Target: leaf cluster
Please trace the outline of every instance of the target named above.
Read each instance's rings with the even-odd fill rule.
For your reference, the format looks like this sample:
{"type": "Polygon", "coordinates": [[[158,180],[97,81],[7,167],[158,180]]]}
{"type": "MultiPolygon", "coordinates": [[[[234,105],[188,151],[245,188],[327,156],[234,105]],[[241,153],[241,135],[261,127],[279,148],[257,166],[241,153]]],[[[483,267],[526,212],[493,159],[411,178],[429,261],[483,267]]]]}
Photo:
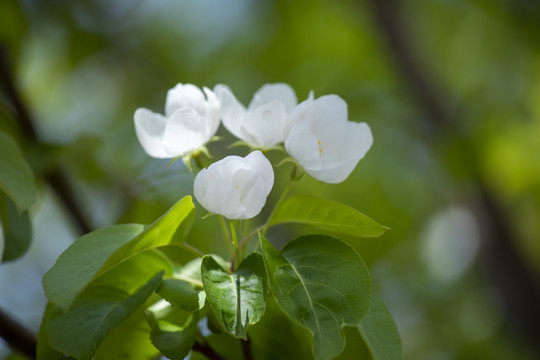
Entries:
{"type": "MultiPolygon", "coordinates": [[[[294,350],[301,358],[332,359],[351,351],[346,338],[360,337],[364,348],[375,359],[401,359],[400,339],[391,316],[378,298],[372,294],[369,271],[358,253],[346,243],[329,235],[305,235],[292,240],[279,252],[261,233],[259,237],[260,253],[254,251],[235,266],[215,255],[205,255],[181,265],[168,258],[159,248],[166,246],[183,247],[194,216],[194,205],[188,195],[150,225],[130,224],[115,225],[98,230],[81,237],[67,249],[44,277],[43,284],[49,303],[45,312],[38,340],[38,359],[61,359],[66,355],[80,360],[122,358],[150,359],[161,354],[170,359],[183,359],[191,352],[228,358],[265,358],[271,354],[284,357],[294,341],[311,342],[311,352],[300,346],[294,350]],[[282,345],[270,348],[265,339],[275,338],[274,326],[292,329],[291,339],[277,333],[282,345]]],[[[373,237],[382,234],[386,228],[358,211],[339,203],[305,195],[291,197],[277,208],[269,222],[270,226],[285,223],[306,223],[334,233],[364,237],[373,237]]]]}

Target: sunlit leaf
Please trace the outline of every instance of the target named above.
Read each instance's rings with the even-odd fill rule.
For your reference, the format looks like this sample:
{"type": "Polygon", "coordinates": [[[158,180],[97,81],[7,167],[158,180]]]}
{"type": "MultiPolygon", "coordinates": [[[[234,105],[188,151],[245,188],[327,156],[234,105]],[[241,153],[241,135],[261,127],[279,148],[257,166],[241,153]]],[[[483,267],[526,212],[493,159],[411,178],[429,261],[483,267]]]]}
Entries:
{"type": "Polygon", "coordinates": [[[91,359],[96,350],[109,333],[124,320],[128,318],[141,307],[158,286],[164,273],[172,271],[168,262],[162,255],[154,251],[147,251],[136,256],[114,268],[103,276],[93,281],[74,301],[69,310],[64,311],[59,307],[54,308],[46,325],[46,332],[51,345],[57,350],[81,360],[91,359]]]}
{"type": "Polygon", "coordinates": [[[377,296],[373,295],[371,299],[371,305],[368,313],[358,327],[359,331],[370,351],[374,360],[397,360],[402,359],[401,339],[398,330],[390,313],[383,302],[377,296]]]}
{"type": "Polygon", "coordinates": [[[32,238],[32,225],[28,211],[25,211],[20,214],[18,213],[14,203],[9,199],[0,194],[0,201],[4,200],[5,204],[4,211],[0,211],[0,217],[1,217],[4,247],[3,256],[0,250],[1,261],[7,261],[17,259],[26,253],[31,244],[32,238]]]}
{"type": "Polygon", "coordinates": [[[0,130],[0,189],[7,194],[16,205],[18,213],[28,209],[37,199],[37,193],[34,178],[31,169],[24,158],[21,150],[18,145],[11,136],[0,130]]]}
{"type": "Polygon", "coordinates": [[[302,236],[288,243],[280,254],[261,234],[260,241],[271,290],[278,303],[287,315],[313,333],[313,351],[316,359],[331,359],[340,353],[346,344],[343,329],[345,325],[357,326],[369,309],[371,290],[370,276],[367,267],[354,249],[340,240],[324,235],[312,235],[302,236]]]}
{"type": "Polygon", "coordinates": [[[309,195],[296,195],[289,198],[279,205],[271,219],[269,224],[271,226],[283,223],[297,223],[315,226],[322,229],[341,234],[360,237],[377,237],[383,234],[388,228],[378,223],[374,220],[353,208],[341,203],[324,199],[309,195]]]}
{"type": "MultiPolygon", "coordinates": [[[[202,259],[201,257],[193,259],[181,267],[179,271],[175,272],[174,278],[186,281],[197,287],[203,288],[201,277],[201,265],[202,259]]],[[[223,268],[230,268],[230,263],[219,256],[214,254],[208,254],[213,257],[216,262],[223,268]]]]}
{"type": "Polygon", "coordinates": [[[265,309],[266,279],[265,269],[261,255],[257,253],[251,253],[232,274],[222,268],[212,256],[204,256],[201,267],[201,274],[208,301],[221,326],[228,332],[236,337],[245,338],[247,328],[251,325],[256,323],[262,318],[265,309]]]}
{"type": "Polygon", "coordinates": [[[168,279],[164,279],[157,289],[156,292],[173,306],[185,311],[191,312],[199,310],[203,308],[205,303],[205,292],[195,290],[192,284],[182,280],[173,278],[168,279]]]}
{"type": "Polygon", "coordinates": [[[153,223],[146,227],[139,224],[125,224],[112,226],[92,232],[80,238],[61,254],[56,263],[45,275],[43,279],[44,288],[49,301],[65,309],[69,307],[74,298],[86,287],[91,280],[96,278],[133,256],[147,249],[174,244],[183,240],[187,228],[191,223],[194,213],[194,206],[189,195],[176,203],[172,208],[153,223]]]}

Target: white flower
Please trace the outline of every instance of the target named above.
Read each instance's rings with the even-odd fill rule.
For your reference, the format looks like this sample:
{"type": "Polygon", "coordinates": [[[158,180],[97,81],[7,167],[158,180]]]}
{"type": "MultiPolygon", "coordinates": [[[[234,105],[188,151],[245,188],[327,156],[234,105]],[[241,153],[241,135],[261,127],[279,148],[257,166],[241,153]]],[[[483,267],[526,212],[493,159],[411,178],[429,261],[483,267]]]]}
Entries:
{"type": "Polygon", "coordinates": [[[285,147],[288,153],[299,162],[308,174],[321,181],[329,183],[339,183],[345,180],[372,145],[373,139],[369,126],[365,123],[348,122],[347,103],[337,95],[327,95],[314,100],[311,97],[297,106],[291,114],[288,124],[287,137],[285,141],[285,147]]]}
{"type": "Polygon", "coordinates": [[[293,89],[289,85],[280,83],[275,84],[266,84],[257,91],[247,109],[239,102],[228,88],[224,86],[216,86],[216,93],[220,100],[224,126],[234,135],[239,138],[256,147],[267,148],[284,141],[284,133],[286,122],[288,115],[297,104],[297,99],[293,89]]]}
{"type": "Polygon", "coordinates": [[[229,156],[211,165],[206,169],[201,170],[194,180],[194,194],[200,204],[210,212],[222,215],[229,219],[247,219],[252,218],[259,214],[265,204],[266,199],[272,188],[274,180],[274,173],[269,160],[258,150],[251,153],[244,158],[237,156],[229,156]]]}
{"type": "Polygon", "coordinates": [[[170,89],[167,94],[165,110],[165,116],[143,108],[137,109],[134,115],[135,128],[137,136],[143,148],[148,155],[157,158],[173,158],[187,155],[202,147],[217,131],[220,119],[219,102],[214,92],[207,88],[203,88],[205,94],[197,87],[191,84],[177,84],[174,88],[170,89]]]}

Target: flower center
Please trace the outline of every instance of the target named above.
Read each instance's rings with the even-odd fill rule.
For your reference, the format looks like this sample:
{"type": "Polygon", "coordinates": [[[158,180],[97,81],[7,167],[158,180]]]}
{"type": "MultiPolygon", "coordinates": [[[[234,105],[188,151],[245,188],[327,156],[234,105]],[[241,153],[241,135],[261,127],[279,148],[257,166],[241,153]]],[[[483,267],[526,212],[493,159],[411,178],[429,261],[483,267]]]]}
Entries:
{"type": "Polygon", "coordinates": [[[321,142],[318,138],[317,142],[318,144],[319,156],[321,156],[323,151],[321,144],[321,142]]]}

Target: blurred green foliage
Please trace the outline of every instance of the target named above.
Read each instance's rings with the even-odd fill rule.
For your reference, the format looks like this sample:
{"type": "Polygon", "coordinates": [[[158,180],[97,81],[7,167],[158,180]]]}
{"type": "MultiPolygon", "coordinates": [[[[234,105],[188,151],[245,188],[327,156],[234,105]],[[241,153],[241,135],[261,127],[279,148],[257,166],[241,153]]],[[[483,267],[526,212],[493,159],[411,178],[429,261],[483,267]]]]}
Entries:
{"type": "MultiPolygon", "coordinates": [[[[407,359],[522,359],[533,358],[519,332],[509,326],[501,304],[501,293],[489,283],[482,251],[476,252],[440,229],[433,220],[440,217],[451,230],[464,226],[460,217],[452,218],[450,209],[463,209],[470,219],[471,166],[486,183],[503,208],[522,259],[538,273],[540,269],[540,140],[540,55],[539,50],[540,4],[533,0],[417,0],[398,3],[411,37],[412,48],[425,66],[424,70],[442,86],[445,104],[456,111],[451,123],[462,137],[433,141],[425,126],[429,121],[395,66],[385,38],[374,18],[371,1],[289,0],[118,1],[8,0],[0,1],[0,42],[5,46],[15,70],[15,76],[30,112],[35,116],[37,132],[44,143],[37,149],[26,139],[4,97],[0,98],[0,130],[16,135],[37,175],[60,164],[67,172],[95,228],[123,222],[150,223],[183,196],[192,193],[193,176],[179,161],[168,167],[167,162],[148,158],[136,140],[132,115],[139,106],[161,112],[167,90],[178,82],[209,86],[222,82],[230,86],[244,103],[265,82],[288,82],[302,101],[312,89],[316,96],[335,93],[347,100],[350,120],[366,121],[373,130],[375,144],[350,177],[339,187],[305,177],[296,189],[347,203],[393,229],[379,239],[348,240],[366,261],[374,277],[376,289],[396,319],[407,359]],[[464,268],[455,277],[439,278],[431,265],[450,252],[457,252],[447,266],[464,268]],[[449,252],[425,251],[435,241],[444,245],[449,252]],[[469,253],[470,262],[462,264],[460,250],[469,253]]],[[[226,253],[215,216],[197,222],[187,239],[205,252],[226,253]]],[[[270,231],[269,236],[285,243],[305,228],[283,227],[270,231]]],[[[208,146],[216,160],[229,151],[222,142],[208,146]]],[[[286,165],[276,176],[275,188],[283,189],[289,169],[286,165]]],[[[460,235],[465,244],[479,242],[475,229],[460,235]]],[[[167,255],[184,263],[190,256],[172,248],[167,255]]],[[[278,319],[266,319],[252,330],[267,326],[281,327],[278,319]]],[[[285,329],[296,336],[305,336],[301,329],[285,329]]],[[[232,136],[221,127],[219,134],[232,141],[232,136]]],[[[255,352],[266,348],[266,344],[254,344],[255,352]]],[[[276,201],[279,190],[271,192],[270,201],[276,201]]],[[[41,183],[40,192],[50,191],[41,183]]],[[[198,207],[198,217],[206,213],[198,207]]]]}

